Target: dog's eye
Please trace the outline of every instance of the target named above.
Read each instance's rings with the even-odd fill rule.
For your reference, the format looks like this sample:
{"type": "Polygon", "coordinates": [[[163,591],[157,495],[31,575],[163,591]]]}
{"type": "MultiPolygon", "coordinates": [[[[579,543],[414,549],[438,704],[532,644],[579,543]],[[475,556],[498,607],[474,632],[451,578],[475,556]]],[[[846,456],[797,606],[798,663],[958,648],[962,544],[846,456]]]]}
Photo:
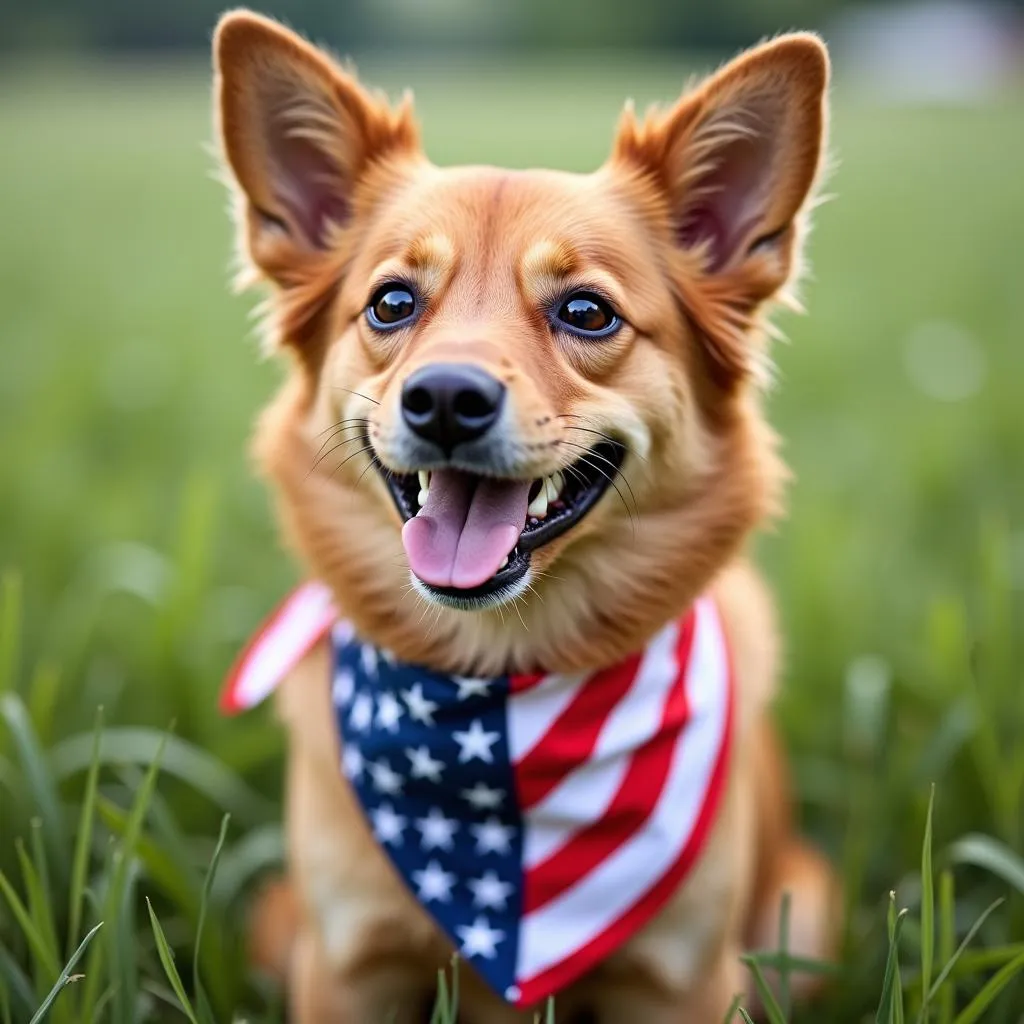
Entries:
{"type": "Polygon", "coordinates": [[[591,293],[580,292],[572,295],[562,304],[557,313],[557,318],[560,323],[577,333],[592,336],[604,336],[611,333],[620,326],[621,320],[605,300],[591,293]]]}
{"type": "Polygon", "coordinates": [[[372,297],[366,311],[367,317],[372,326],[381,330],[396,326],[412,317],[416,308],[415,298],[407,286],[396,283],[389,283],[378,288],[372,297]]]}

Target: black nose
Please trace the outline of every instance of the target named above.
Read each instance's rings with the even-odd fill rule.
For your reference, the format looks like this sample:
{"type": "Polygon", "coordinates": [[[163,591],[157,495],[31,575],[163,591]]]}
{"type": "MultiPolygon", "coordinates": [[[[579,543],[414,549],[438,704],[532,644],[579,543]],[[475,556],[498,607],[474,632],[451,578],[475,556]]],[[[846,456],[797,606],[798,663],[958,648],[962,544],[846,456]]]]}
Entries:
{"type": "Polygon", "coordinates": [[[483,436],[498,419],[505,393],[504,385],[484,371],[472,365],[440,363],[423,367],[409,377],[402,389],[402,411],[405,422],[419,436],[438,445],[448,454],[460,443],[471,441],[483,436]]]}

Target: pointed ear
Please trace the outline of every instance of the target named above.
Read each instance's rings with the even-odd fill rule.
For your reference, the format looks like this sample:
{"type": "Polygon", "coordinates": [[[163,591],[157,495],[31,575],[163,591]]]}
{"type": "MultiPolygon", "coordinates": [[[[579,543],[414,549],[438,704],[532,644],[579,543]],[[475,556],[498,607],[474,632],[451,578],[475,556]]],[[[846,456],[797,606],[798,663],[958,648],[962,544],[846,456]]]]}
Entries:
{"type": "Polygon", "coordinates": [[[617,137],[612,161],[652,179],[669,218],[672,243],[685,266],[690,310],[711,340],[716,358],[727,369],[742,371],[749,358],[747,333],[758,305],[778,292],[799,267],[802,219],[824,158],[829,64],[825,45],[814,35],[794,33],[752,49],[724,67],[666,112],[654,112],[640,123],[627,112],[617,137]]]}
{"type": "Polygon", "coordinates": [[[330,248],[354,214],[357,186],[372,163],[391,153],[418,153],[418,132],[408,103],[396,110],[366,90],[322,52],[273,21],[241,9],[224,15],[216,28],[214,43],[216,117],[224,156],[243,198],[240,220],[249,253],[257,267],[282,286],[298,282],[303,268],[330,248]]]}

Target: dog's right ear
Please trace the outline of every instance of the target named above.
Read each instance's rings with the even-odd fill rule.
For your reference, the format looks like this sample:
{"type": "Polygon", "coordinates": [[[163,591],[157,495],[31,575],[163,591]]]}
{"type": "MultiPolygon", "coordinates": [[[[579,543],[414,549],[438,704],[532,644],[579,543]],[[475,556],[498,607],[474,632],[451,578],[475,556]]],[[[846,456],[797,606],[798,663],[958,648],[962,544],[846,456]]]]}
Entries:
{"type": "Polygon", "coordinates": [[[240,225],[250,258],[261,272],[284,288],[301,283],[338,243],[343,230],[358,212],[359,186],[368,167],[393,153],[416,154],[419,150],[418,131],[408,102],[396,109],[370,93],[325,54],[275,22],[243,9],[222,16],[214,36],[215,94],[217,125],[225,159],[242,194],[240,225]]]}

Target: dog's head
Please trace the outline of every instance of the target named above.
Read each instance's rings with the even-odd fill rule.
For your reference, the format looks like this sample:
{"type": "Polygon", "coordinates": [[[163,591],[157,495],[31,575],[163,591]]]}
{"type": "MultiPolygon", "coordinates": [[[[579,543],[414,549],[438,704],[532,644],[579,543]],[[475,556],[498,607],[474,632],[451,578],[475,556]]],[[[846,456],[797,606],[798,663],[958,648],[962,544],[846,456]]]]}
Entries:
{"type": "Polygon", "coordinates": [[[291,381],[261,421],[256,452],[276,487],[291,539],[363,632],[410,655],[486,670],[583,665],[624,653],[695,598],[775,503],[782,472],[757,402],[766,366],[764,308],[782,295],[798,269],[806,209],[822,162],[828,63],[822,43],[808,34],[781,37],[742,55],[665,111],[623,116],[607,163],[593,174],[436,167],[423,156],[409,101],[394,109],[318,50],[276,24],[245,11],[224,17],[215,38],[218,123],[226,161],[236,185],[242,251],[251,269],[274,286],[268,306],[270,342],[293,355],[291,381]]]}

